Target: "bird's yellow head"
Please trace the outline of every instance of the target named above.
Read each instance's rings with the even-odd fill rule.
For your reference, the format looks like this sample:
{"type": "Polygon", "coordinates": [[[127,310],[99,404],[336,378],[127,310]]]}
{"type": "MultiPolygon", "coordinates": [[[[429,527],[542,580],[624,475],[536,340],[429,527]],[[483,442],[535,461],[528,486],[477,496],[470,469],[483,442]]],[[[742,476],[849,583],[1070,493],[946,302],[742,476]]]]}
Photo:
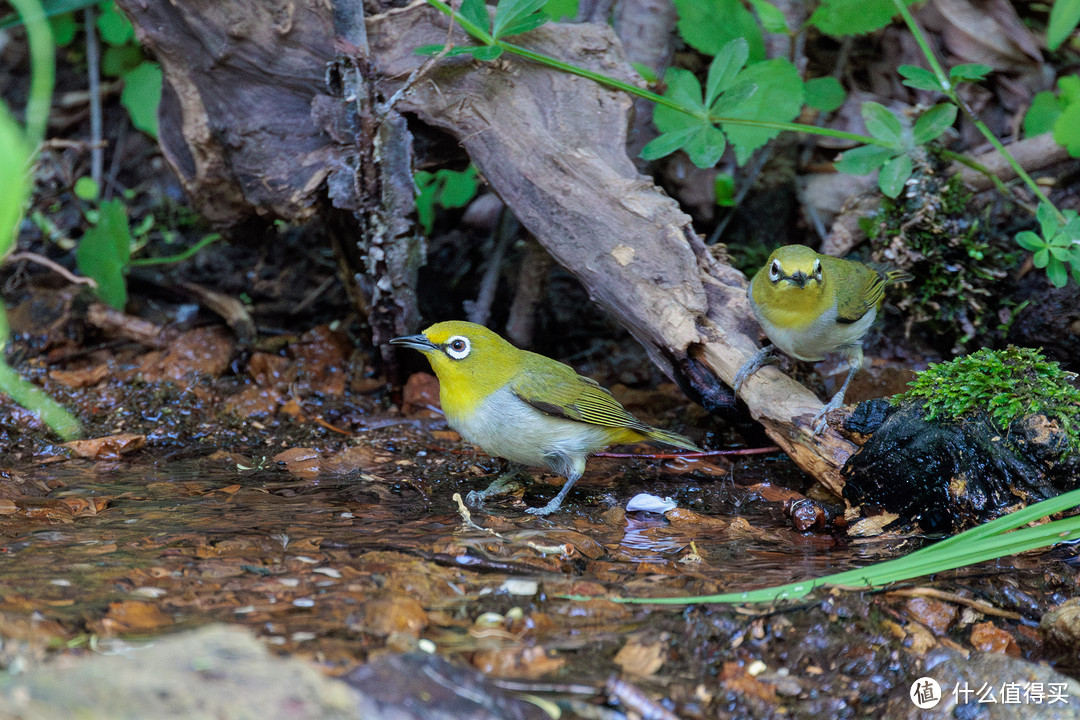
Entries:
{"type": "Polygon", "coordinates": [[[777,249],[770,256],[767,263],[756,275],[754,281],[754,294],[757,301],[763,301],[777,308],[792,309],[817,301],[824,291],[824,281],[822,263],[818,253],[803,245],[788,245],[777,249]]]}
{"type": "Polygon", "coordinates": [[[425,354],[439,379],[444,407],[449,399],[456,405],[478,402],[507,383],[520,370],[523,353],[494,332],[478,324],[462,321],[447,321],[433,325],[417,335],[394,338],[389,343],[415,349],[425,354]]]}

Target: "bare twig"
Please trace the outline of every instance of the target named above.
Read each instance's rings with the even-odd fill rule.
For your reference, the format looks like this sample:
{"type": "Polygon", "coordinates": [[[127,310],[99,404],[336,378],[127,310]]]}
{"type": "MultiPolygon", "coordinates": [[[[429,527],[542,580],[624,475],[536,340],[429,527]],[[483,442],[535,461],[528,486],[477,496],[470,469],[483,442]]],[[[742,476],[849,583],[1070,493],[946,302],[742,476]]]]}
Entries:
{"type": "Polygon", "coordinates": [[[101,50],[96,27],[96,13],[94,5],[90,5],[84,11],[89,88],[89,100],[91,124],[91,177],[99,189],[102,187],[104,158],[102,143],[103,137],[103,125],[101,101],[100,65],[101,50]]]}
{"type": "Polygon", "coordinates": [[[97,288],[97,284],[92,278],[77,276],[73,274],[69,270],[50,259],[37,253],[26,251],[15,253],[7,257],[3,262],[28,261],[43,266],[55,272],[73,284],[83,284],[88,285],[93,288],[97,288]]]}
{"type": "Polygon", "coordinates": [[[511,240],[516,234],[517,224],[509,210],[504,209],[497,231],[498,235],[494,251],[490,257],[489,264],[483,276],[477,296],[476,301],[466,301],[465,308],[468,320],[481,325],[486,325],[489,318],[494,301],[503,260],[511,240]]]}

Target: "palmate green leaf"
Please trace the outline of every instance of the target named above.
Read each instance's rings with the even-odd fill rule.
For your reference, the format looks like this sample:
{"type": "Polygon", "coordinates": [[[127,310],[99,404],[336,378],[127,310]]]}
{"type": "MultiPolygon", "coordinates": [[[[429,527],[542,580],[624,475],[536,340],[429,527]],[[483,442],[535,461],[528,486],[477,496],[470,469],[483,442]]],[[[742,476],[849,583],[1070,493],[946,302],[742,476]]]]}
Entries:
{"type": "Polygon", "coordinates": [[[715,166],[722,156],[726,147],[726,141],[723,131],[711,125],[703,125],[692,134],[683,148],[696,167],[703,168],[709,168],[715,166]]]}
{"type": "Polygon", "coordinates": [[[836,170],[845,174],[858,175],[865,175],[880,169],[885,162],[896,155],[896,150],[874,145],[866,145],[850,150],[844,151],[840,160],[835,163],[836,170]]]}
{"type": "Polygon", "coordinates": [[[1040,225],[1040,229],[1042,238],[1047,239],[1051,238],[1057,231],[1061,224],[1055,211],[1053,206],[1046,202],[1040,202],[1036,212],[1036,218],[1040,225]]]}
{"type": "MultiPolygon", "coordinates": [[[[809,19],[809,23],[826,34],[836,37],[872,32],[886,26],[897,13],[893,0],[822,0],[809,19]]],[[[908,6],[918,0],[904,0],[908,6]]]]}
{"type": "Polygon", "coordinates": [[[491,21],[489,13],[483,0],[462,0],[459,12],[465,19],[489,33],[491,30],[491,21]]]}
{"type": "Polygon", "coordinates": [[[900,75],[905,78],[902,84],[917,89],[941,92],[944,90],[936,75],[930,70],[918,66],[907,64],[898,66],[897,70],[900,75]]]}
{"type": "Polygon", "coordinates": [[[0,185],[3,189],[0,193],[0,260],[2,260],[14,246],[19,222],[31,188],[28,166],[32,152],[21,127],[12,116],[4,103],[0,100],[0,185]]]}
{"type": "Polygon", "coordinates": [[[1045,243],[1041,237],[1032,231],[1022,231],[1015,236],[1015,241],[1023,248],[1031,252],[1033,252],[1045,247],[1045,243]]]}
{"type": "Polygon", "coordinates": [[[1068,271],[1062,262],[1055,258],[1051,258],[1046,269],[1048,277],[1053,285],[1057,288],[1064,287],[1068,281],[1068,271]]]}
{"type": "Polygon", "coordinates": [[[1055,141],[1066,148],[1070,155],[1075,158],[1080,158],[1080,102],[1076,102],[1065,107],[1054,123],[1053,136],[1055,141]]]}
{"type": "Polygon", "coordinates": [[[114,3],[110,2],[104,6],[97,18],[97,28],[102,40],[109,45],[116,46],[128,44],[134,40],[134,29],[127,17],[121,13],[114,3]]]}
{"type": "Polygon", "coordinates": [[[731,86],[748,59],[748,46],[744,38],[736,38],[725,45],[715,57],[710,65],[707,77],[704,105],[710,108],[721,94],[731,86]]]}
{"type": "Polygon", "coordinates": [[[645,145],[639,154],[641,158],[647,161],[655,160],[670,155],[683,147],[697,131],[699,126],[687,127],[663,133],[645,145]]]}
{"type": "Polygon", "coordinates": [[[911,175],[913,168],[911,158],[905,153],[887,161],[882,167],[878,179],[878,184],[883,194],[890,198],[896,199],[903,189],[906,181],[911,175]]]}
{"type": "Polygon", "coordinates": [[[879,103],[870,101],[862,103],[861,114],[870,134],[876,138],[883,141],[893,148],[899,150],[905,149],[903,127],[901,121],[890,111],[879,103]]]}
{"type": "Polygon", "coordinates": [[[1047,47],[1052,51],[1056,50],[1072,33],[1080,22],[1080,0],[1054,0],[1051,7],[1047,30],[1047,47]]]}
{"type": "Polygon", "coordinates": [[[674,0],[679,18],[677,26],[681,37],[696,50],[711,56],[717,55],[728,42],[741,37],[747,42],[751,63],[765,58],[764,40],[761,29],[752,13],[738,0],[674,0]]]}
{"type": "Polygon", "coordinates": [[[479,61],[491,61],[497,59],[503,53],[503,49],[495,44],[490,46],[482,46],[470,49],[468,53],[475,59],[479,61]]]}
{"type": "Polygon", "coordinates": [[[761,25],[767,33],[784,34],[790,33],[786,18],[781,10],[766,0],[748,0],[751,6],[756,14],[761,25]]]}
{"type": "Polygon", "coordinates": [[[96,292],[103,301],[115,309],[123,310],[127,298],[125,276],[130,256],[131,236],[126,207],[121,200],[109,200],[100,205],[97,223],[84,234],[76,251],[76,263],[82,274],[95,280],[98,286],[96,292]]]}
{"type": "Polygon", "coordinates": [[[1058,78],[1058,89],[1063,105],[1068,105],[1076,103],[1080,103],[1080,76],[1075,74],[1062,76],[1058,78]]]}
{"type": "Polygon", "coordinates": [[[1041,269],[1046,268],[1050,260],[1049,249],[1046,245],[1033,254],[1033,263],[1035,267],[1041,269]]]}
{"type": "Polygon", "coordinates": [[[830,76],[809,79],[804,83],[806,103],[812,107],[823,112],[831,112],[839,108],[846,98],[846,92],[841,84],[837,79],[830,76]]]}
{"type": "Polygon", "coordinates": [[[987,65],[979,63],[964,63],[952,67],[949,71],[949,75],[950,79],[957,81],[980,82],[994,69],[987,65]]]}
{"type": "MultiPolygon", "coordinates": [[[[794,65],[785,59],[778,58],[750,65],[737,76],[736,85],[756,85],[756,91],[733,107],[724,106],[724,115],[733,118],[762,121],[785,122],[793,120],[801,110],[804,97],[803,83],[794,65]]],[[[779,134],[779,130],[769,128],[725,123],[721,126],[735,152],[737,161],[740,165],[746,162],[754,151],[779,134]]],[[[728,92],[734,93],[735,88],[728,92]]]]}
{"type": "Polygon", "coordinates": [[[1025,137],[1031,137],[1052,131],[1055,123],[1061,112],[1062,105],[1052,91],[1046,90],[1036,94],[1024,118],[1023,129],[1025,137]]]}
{"type": "Polygon", "coordinates": [[[733,116],[738,109],[750,100],[759,88],[756,83],[740,81],[720,96],[710,109],[710,114],[714,116],[733,116]]]}
{"type": "Polygon", "coordinates": [[[522,33],[536,28],[548,21],[548,17],[541,11],[548,0],[500,0],[497,5],[491,34],[497,39],[522,33]]]}
{"type": "Polygon", "coordinates": [[[158,120],[157,113],[162,91],[162,72],[159,64],[147,60],[123,76],[124,86],[121,95],[121,103],[127,110],[135,127],[154,138],[158,138],[158,120]]]}
{"type": "Polygon", "coordinates": [[[958,107],[950,103],[941,103],[931,108],[922,114],[915,123],[912,132],[913,142],[919,146],[937,138],[953,124],[957,115],[958,107]]]}
{"type": "Polygon", "coordinates": [[[683,107],[696,110],[704,114],[706,107],[703,102],[701,85],[693,73],[687,70],[676,68],[670,68],[665,74],[664,79],[668,89],[664,95],[683,107]]]}
{"type": "Polygon", "coordinates": [[[565,18],[572,18],[577,15],[579,8],[579,4],[578,0],[547,0],[543,7],[543,11],[552,21],[559,21],[565,18]]]}

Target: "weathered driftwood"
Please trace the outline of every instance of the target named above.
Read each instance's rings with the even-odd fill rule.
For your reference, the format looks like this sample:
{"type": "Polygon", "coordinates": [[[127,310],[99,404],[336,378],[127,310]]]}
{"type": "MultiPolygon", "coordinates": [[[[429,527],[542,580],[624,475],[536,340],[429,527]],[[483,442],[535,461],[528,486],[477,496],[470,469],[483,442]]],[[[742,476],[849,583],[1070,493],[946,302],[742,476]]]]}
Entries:
{"type": "MultiPolygon", "coordinates": [[[[555,259],[578,277],[596,302],[613,314],[644,346],[653,360],[707,406],[721,401],[737,369],[756,347],[758,332],[745,299],[746,279],[736,270],[714,259],[675,202],[635,169],[625,150],[628,97],[579,78],[506,55],[491,64],[460,57],[441,61],[410,87],[396,107],[456,136],[496,192],[555,259]]],[[[320,3],[142,3],[120,0],[161,59],[169,88],[162,109],[162,141],[169,159],[202,209],[219,220],[257,213],[293,218],[311,215],[328,174],[348,152],[303,116],[328,101],[321,74],[334,46],[330,6],[320,3]]],[[[855,447],[831,431],[812,439],[808,422],[822,407],[814,394],[773,368],[763,368],[744,385],[742,397],[772,438],[801,466],[837,494],[843,486],[838,470],[855,447]]],[[[448,39],[448,19],[422,3],[369,18],[367,40],[383,98],[391,96],[421,63],[412,49],[448,39]]],[[[546,26],[518,40],[531,49],[632,82],[634,77],[610,28],[597,25],[546,26]]],[[[469,42],[460,32],[452,33],[455,44],[469,42]]]]}

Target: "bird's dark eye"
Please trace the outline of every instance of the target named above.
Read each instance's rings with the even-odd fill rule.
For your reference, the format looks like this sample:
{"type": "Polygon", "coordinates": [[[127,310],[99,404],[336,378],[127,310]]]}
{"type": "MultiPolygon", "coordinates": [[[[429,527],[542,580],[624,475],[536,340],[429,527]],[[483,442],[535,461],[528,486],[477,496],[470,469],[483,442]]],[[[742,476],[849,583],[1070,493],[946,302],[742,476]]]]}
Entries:
{"type": "Polygon", "coordinates": [[[822,268],[821,264],[819,260],[815,260],[813,270],[813,274],[816,278],[820,279],[822,275],[822,268]]]}
{"type": "Polygon", "coordinates": [[[774,260],[770,268],[770,279],[774,281],[778,281],[782,276],[782,269],[780,264],[778,260],[774,260]]]}
{"type": "Polygon", "coordinates": [[[465,358],[469,354],[471,347],[468,339],[462,336],[454,336],[448,340],[445,345],[446,353],[452,358],[458,360],[465,358]]]}

